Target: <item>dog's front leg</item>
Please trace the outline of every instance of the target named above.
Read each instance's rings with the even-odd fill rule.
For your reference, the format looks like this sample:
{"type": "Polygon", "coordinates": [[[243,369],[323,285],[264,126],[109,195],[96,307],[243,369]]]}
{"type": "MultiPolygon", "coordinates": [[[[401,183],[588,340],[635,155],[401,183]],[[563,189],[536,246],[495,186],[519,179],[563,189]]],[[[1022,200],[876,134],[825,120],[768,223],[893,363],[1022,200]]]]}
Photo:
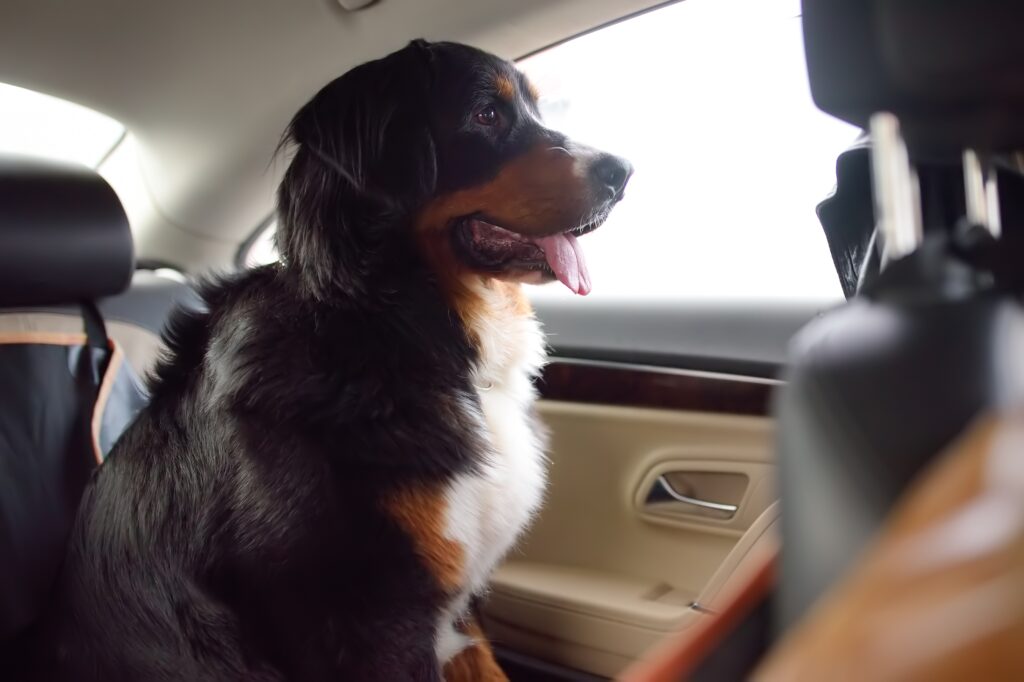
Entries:
{"type": "Polygon", "coordinates": [[[444,672],[444,682],[508,682],[508,678],[502,670],[495,659],[491,646],[475,618],[471,616],[460,628],[471,640],[470,644],[445,665],[444,672]]]}

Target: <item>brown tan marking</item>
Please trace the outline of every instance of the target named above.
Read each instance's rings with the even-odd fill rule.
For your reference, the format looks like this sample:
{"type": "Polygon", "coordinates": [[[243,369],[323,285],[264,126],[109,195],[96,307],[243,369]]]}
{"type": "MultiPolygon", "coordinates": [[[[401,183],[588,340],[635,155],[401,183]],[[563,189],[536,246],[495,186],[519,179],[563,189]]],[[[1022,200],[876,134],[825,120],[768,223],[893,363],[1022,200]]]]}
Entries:
{"type": "Polygon", "coordinates": [[[528,236],[544,236],[579,225],[589,218],[593,204],[588,181],[576,173],[576,159],[544,141],[506,164],[494,179],[479,185],[435,198],[420,212],[417,226],[421,232],[444,231],[452,219],[479,212],[502,227],[528,236]]]}
{"type": "Polygon", "coordinates": [[[444,679],[448,682],[508,682],[508,678],[495,660],[492,649],[485,635],[474,618],[460,626],[460,631],[471,638],[473,643],[457,655],[444,666],[444,679]]]}
{"type": "Polygon", "coordinates": [[[523,290],[522,286],[517,283],[509,282],[496,282],[497,286],[502,290],[502,299],[508,303],[508,308],[516,317],[527,317],[533,314],[533,309],[529,299],[523,290]]]}
{"type": "Polygon", "coordinates": [[[1002,417],[984,416],[909,487],[856,567],[788,633],[753,677],[762,682],[893,680],[912,682],[957,682],[963,680],[1024,680],[1024,596],[1020,588],[1024,575],[1024,509],[1019,502],[1024,496],[1024,465],[1018,456],[1024,451],[1024,413],[1002,417]]]}
{"type": "Polygon", "coordinates": [[[532,306],[521,285],[517,282],[510,282],[469,274],[462,284],[464,293],[455,308],[473,342],[480,346],[481,336],[485,331],[504,328],[503,324],[511,322],[515,319],[532,315],[533,311],[532,306]]]}
{"type": "Polygon", "coordinates": [[[458,591],[462,586],[465,557],[463,548],[459,543],[448,538],[444,534],[447,503],[441,491],[423,488],[407,488],[401,490],[385,501],[385,509],[404,531],[410,535],[418,555],[443,589],[450,593],[458,591]]]}
{"type": "MultiPolygon", "coordinates": [[[[486,313],[482,308],[486,308],[479,292],[479,283],[482,278],[487,286],[494,284],[492,278],[468,270],[456,257],[452,247],[450,226],[454,219],[477,213],[505,228],[528,236],[543,236],[581,224],[589,218],[592,207],[588,182],[576,173],[576,160],[563,152],[553,151],[547,143],[541,143],[505,165],[495,178],[485,183],[435,198],[420,211],[415,227],[421,250],[435,273],[452,306],[465,323],[486,313]]],[[[526,311],[529,303],[518,303],[517,309],[526,311]]]]}
{"type": "Polygon", "coordinates": [[[524,78],[529,96],[535,102],[539,100],[541,96],[541,94],[538,88],[533,82],[526,78],[524,78]]]}
{"type": "Polygon", "coordinates": [[[507,101],[511,101],[514,99],[516,91],[515,85],[511,79],[504,75],[498,75],[495,80],[495,86],[498,96],[507,101]]]}

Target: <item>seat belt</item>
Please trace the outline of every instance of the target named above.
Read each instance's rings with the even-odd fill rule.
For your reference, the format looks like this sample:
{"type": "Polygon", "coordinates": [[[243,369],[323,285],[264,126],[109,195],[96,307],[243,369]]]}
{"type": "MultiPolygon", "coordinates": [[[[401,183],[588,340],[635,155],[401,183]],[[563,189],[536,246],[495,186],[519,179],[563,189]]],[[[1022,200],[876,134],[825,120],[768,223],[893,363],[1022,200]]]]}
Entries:
{"type": "MultiPolygon", "coordinates": [[[[87,342],[87,348],[91,351],[101,351],[93,354],[93,359],[89,364],[90,368],[87,372],[89,380],[95,391],[98,391],[110,355],[109,341],[104,321],[98,308],[94,301],[83,301],[80,305],[87,342]]],[[[92,404],[95,402],[95,396],[93,396],[92,404]]]]}

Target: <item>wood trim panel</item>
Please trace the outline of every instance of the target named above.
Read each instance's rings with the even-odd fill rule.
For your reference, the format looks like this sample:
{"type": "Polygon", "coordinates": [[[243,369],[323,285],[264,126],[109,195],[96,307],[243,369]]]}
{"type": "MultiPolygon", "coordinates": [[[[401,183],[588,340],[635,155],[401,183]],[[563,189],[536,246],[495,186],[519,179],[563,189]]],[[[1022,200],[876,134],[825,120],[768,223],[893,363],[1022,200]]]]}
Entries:
{"type": "Polygon", "coordinates": [[[568,402],[756,416],[768,416],[773,392],[779,382],[762,379],[609,363],[559,359],[555,358],[547,365],[537,385],[543,399],[568,402]]]}
{"type": "Polygon", "coordinates": [[[957,682],[965,680],[1024,680],[1024,597],[1020,588],[1024,574],[1024,505],[1024,412],[983,415],[910,485],[851,571],[794,626],[752,678],[761,682],[859,682],[863,680],[899,680],[903,682],[957,682]]]}

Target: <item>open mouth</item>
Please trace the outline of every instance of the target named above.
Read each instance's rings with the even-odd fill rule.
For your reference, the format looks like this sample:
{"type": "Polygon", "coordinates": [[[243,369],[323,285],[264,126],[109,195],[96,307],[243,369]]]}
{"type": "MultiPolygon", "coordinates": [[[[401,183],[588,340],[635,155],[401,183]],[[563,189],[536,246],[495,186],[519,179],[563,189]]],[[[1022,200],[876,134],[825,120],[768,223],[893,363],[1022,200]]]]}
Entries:
{"type": "Polygon", "coordinates": [[[589,223],[544,237],[531,237],[508,230],[477,216],[467,216],[457,221],[453,234],[457,252],[472,267],[495,273],[519,274],[526,275],[536,272],[540,281],[557,279],[576,295],[587,295],[591,290],[591,282],[584,255],[577,238],[596,229],[603,223],[604,217],[589,223]]]}

